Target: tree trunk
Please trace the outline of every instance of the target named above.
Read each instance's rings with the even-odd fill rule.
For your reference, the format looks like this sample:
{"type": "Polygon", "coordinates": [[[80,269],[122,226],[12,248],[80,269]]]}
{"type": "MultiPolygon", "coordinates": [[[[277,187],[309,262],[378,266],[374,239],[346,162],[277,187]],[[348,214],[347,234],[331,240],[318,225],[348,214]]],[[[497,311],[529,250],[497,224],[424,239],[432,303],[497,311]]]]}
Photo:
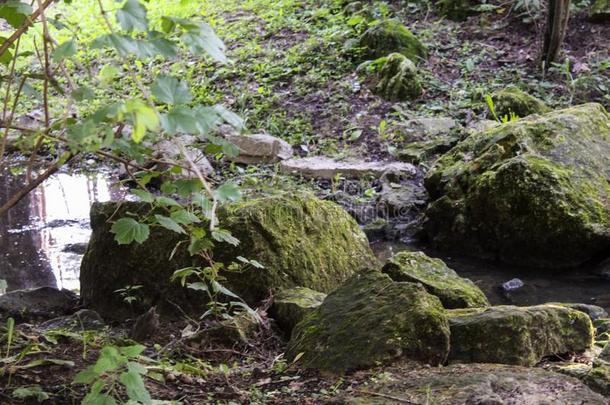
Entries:
{"type": "Polygon", "coordinates": [[[546,29],[544,36],[544,41],[542,53],[542,61],[544,64],[544,69],[548,70],[552,62],[556,62],[558,58],[562,42],[563,42],[567,29],[567,25],[569,17],[570,0],[549,0],[548,7],[546,29]]]}

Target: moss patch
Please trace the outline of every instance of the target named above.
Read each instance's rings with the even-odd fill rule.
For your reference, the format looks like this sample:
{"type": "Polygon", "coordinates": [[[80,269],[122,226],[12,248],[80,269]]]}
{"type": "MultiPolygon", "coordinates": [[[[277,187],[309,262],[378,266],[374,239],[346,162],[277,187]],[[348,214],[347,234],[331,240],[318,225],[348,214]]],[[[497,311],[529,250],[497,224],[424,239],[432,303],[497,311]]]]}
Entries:
{"type": "Polygon", "coordinates": [[[444,363],[449,349],[449,327],[440,302],[436,297],[427,293],[423,287],[413,283],[394,282],[388,276],[378,272],[367,272],[353,277],[326,298],[323,304],[295,327],[287,351],[287,359],[293,359],[302,353],[298,365],[338,373],[389,363],[399,358],[409,358],[433,364],[444,363]]]}
{"type": "Polygon", "coordinates": [[[284,289],[278,291],[275,296],[273,305],[271,309],[273,317],[282,330],[289,336],[295,325],[303,319],[308,314],[321,305],[327,295],[304,287],[294,287],[296,288],[284,289]]]}
{"type": "Polygon", "coordinates": [[[512,113],[518,117],[524,117],[533,114],[541,114],[550,112],[550,108],[545,105],[543,101],[526,93],[519,89],[511,86],[499,91],[493,93],[492,96],[495,111],[498,117],[511,116],[512,113]]]}
{"type": "Polygon", "coordinates": [[[400,53],[415,63],[427,59],[427,48],[419,41],[415,35],[399,22],[395,20],[383,20],[378,24],[368,29],[360,38],[360,46],[364,48],[366,56],[370,59],[375,59],[387,56],[392,53],[400,53]]]}
{"type": "MultiPolygon", "coordinates": [[[[214,250],[214,259],[227,264],[240,256],[256,260],[264,265],[265,269],[248,269],[240,273],[224,272],[224,284],[253,306],[267,296],[270,289],[304,286],[323,292],[332,291],[359,269],[378,265],[369,247],[367,239],[355,221],[339,206],[331,202],[322,201],[312,196],[299,194],[260,198],[222,208],[219,212],[221,225],[241,241],[237,248],[223,243],[214,250]]],[[[167,304],[168,300],[177,303],[189,312],[204,313],[205,296],[168,282],[171,274],[179,268],[203,264],[190,257],[186,251],[186,244],[182,244],[169,261],[170,254],[181,238],[178,234],[158,228],[153,229],[150,238],[142,244],[118,246],[110,232],[109,218],[117,219],[129,212],[145,213],[149,205],[137,203],[125,203],[119,207],[116,203],[94,204],[91,215],[92,236],[81,266],[81,292],[84,303],[106,316],[118,316],[118,308],[126,309],[120,297],[114,291],[129,285],[143,285],[138,292],[143,299],[143,304],[165,306],[173,312],[172,306],[167,304]]]]}
{"type": "Polygon", "coordinates": [[[429,257],[422,252],[409,252],[405,251],[394,255],[384,266],[382,271],[390,276],[394,281],[416,282],[421,283],[429,293],[439,297],[445,308],[464,308],[489,306],[489,302],[483,293],[471,280],[459,277],[456,272],[449,268],[442,260],[429,257]]]}
{"type": "Polygon", "coordinates": [[[447,311],[451,330],[451,344],[450,361],[467,363],[474,362],[510,364],[532,366],[547,356],[584,351],[592,346],[594,333],[591,321],[587,315],[579,311],[549,304],[531,307],[498,306],[485,309],[460,309],[447,311]]]}
{"type": "Polygon", "coordinates": [[[383,58],[384,62],[378,74],[377,83],[374,90],[377,94],[390,101],[402,101],[417,98],[422,92],[422,88],[415,64],[411,60],[399,53],[392,53],[387,58],[383,58]]]}
{"type": "Polygon", "coordinates": [[[499,259],[508,262],[540,267],[567,267],[576,266],[610,249],[610,185],[607,180],[610,176],[610,118],[602,106],[597,104],[588,104],[540,115],[535,115],[472,135],[460,143],[437,161],[425,180],[425,185],[432,199],[427,211],[426,229],[435,244],[443,249],[499,259]]]}

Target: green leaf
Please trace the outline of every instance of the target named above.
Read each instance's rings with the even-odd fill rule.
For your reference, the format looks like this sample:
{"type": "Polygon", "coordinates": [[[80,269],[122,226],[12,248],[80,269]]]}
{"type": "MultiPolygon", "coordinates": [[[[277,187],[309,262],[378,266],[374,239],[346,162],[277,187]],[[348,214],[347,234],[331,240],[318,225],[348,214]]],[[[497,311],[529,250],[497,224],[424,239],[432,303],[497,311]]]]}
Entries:
{"type": "Polygon", "coordinates": [[[75,40],[71,39],[61,44],[54,49],[51,56],[52,56],[53,60],[58,61],[68,58],[76,54],[77,50],[77,45],[75,40]]]}
{"type": "Polygon", "coordinates": [[[201,252],[211,249],[213,245],[212,241],[202,236],[200,237],[192,236],[188,247],[188,251],[191,256],[193,256],[201,252]]]}
{"type": "Polygon", "coordinates": [[[119,380],[125,387],[128,396],[131,400],[138,401],[143,404],[146,405],[152,404],[152,400],[150,395],[144,384],[142,377],[136,370],[130,368],[129,371],[125,372],[121,374],[119,380]]]}
{"type": "Polygon", "coordinates": [[[119,76],[120,74],[120,70],[116,67],[112,65],[104,65],[100,71],[99,70],[98,77],[99,79],[104,82],[109,82],[113,80],[119,76]]]}
{"type": "Polygon", "coordinates": [[[42,366],[54,365],[68,367],[74,367],[75,363],[71,361],[59,359],[49,359],[43,358],[45,359],[40,359],[34,360],[18,368],[27,369],[42,366]]]}
{"type": "Polygon", "coordinates": [[[205,52],[215,60],[222,63],[227,63],[227,59],[224,53],[225,46],[221,40],[216,35],[211,27],[205,23],[198,23],[195,28],[190,29],[182,35],[181,39],[184,43],[193,53],[198,54],[205,52]]]}
{"type": "Polygon", "coordinates": [[[229,201],[234,202],[239,201],[241,197],[241,193],[238,186],[233,183],[227,182],[222,185],[215,190],[215,195],[219,202],[225,202],[229,201]]]}
{"type": "Polygon", "coordinates": [[[147,12],[145,7],[137,0],[127,0],[123,7],[117,12],[116,16],[122,28],[127,31],[147,31],[148,27],[147,12]]]}
{"type": "Polygon", "coordinates": [[[143,202],[149,203],[153,203],[154,201],[154,196],[149,192],[143,190],[133,189],[135,190],[131,190],[131,193],[135,195],[143,202]]]}
{"type": "Polygon", "coordinates": [[[17,0],[9,0],[0,6],[0,18],[4,19],[10,25],[14,28],[19,28],[25,21],[28,16],[32,14],[33,10],[32,7],[27,4],[17,0]]]}
{"type": "Polygon", "coordinates": [[[119,348],[119,352],[123,355],[129,358],[134,358],[139,356],[146,348],[145,346],[141,345],[130,345],[132,346],[127,346],[119,348]]]}
{"type": "Polygon", "coordinates": [[[39,385],[35,385],[31,387],[23,387],[15,389],[12,394],[13,398],[22,399],[35,398],[38,402],[42,402],[50,398],[49,397],[48,393],[43,390],[39,385]]]}
{"type": "Polygon", "coordinates": [[[135,241],[138,243],[143,243],[149,236],[150,231],[148,225],[140,223],[131,218],[121,218],[112,225],[111,232],[115,235],[115,239],[118,244],[129,244],[135,241]]]}
{"type": "Polygon", "coordinates": [[[171,213],[170,217],[176,222],[180,224],[187,225],[194,223],[198,223],[202,221],[193,213],[183,209],[171,213]]]}
{"type": "Polygon", "coordinates": [[[244,125],[243,119],[236,114],[228,110],[224,107],[220,105],[215,105],[213,108],[224,121],[230,125],[238,129],[243,129],[244,125]]]}
{"type": "Polygon", "coordinates": [[[180,204],[175,200],[171,198],[163,196],[160,196],[155,199],[157,204],[161,206],[171,206],[180,207],[180,204]]]}
{"type": "Polygon", "coordinates": [[[168,217],[157,214],[156,213],[155,218],[156,218],[158,223],[163,227],[169,230],[173,231],[177,233],[184,234],[186,233],[182,227],[176,222],[172,219],[168,217]]]}
{"type": "Polygon", "coordinates": [[[187,288],[198,291],[207,291],[208,289],[207,285],[203,282],[193,282],[195,283],[191,283],[187,284],[187,288]]]}
{"type": "Polygon", "coordinates": [[[132,139],[137,143],[142,142],[147,130],[155,131],[159,126],[159,117],[155,109],[150,107],[141,101],[136,99],[132,99],[125,102],[125,111],[131,114],[133,125],[132,139]]]}
{"type": "Polygon", "coordinates": [[[234,246],[238,246],[240,242],[237,238],[233,237],[231,234],[228,230],[221,229],[217,229],[213,231],[212,232],[212,236],[216,241],[229,243],[230,244],[234,246]]]}
{"type": "Polygon", "coordinates": [[[153,96],[160,102],[173,105],[186,104],[192,100],[192,96],[189,91],[187,84],[174,77],[168,76],[159,76],[151,88],[153,96]]]}
{"type": "Polygon", "coordinates": [[[79,384],[89,384],[99,377],[99,373],[95,372],[92,367],[90,367],[86,369],[77,373],[73,380],[74,383],[79,384]]]}

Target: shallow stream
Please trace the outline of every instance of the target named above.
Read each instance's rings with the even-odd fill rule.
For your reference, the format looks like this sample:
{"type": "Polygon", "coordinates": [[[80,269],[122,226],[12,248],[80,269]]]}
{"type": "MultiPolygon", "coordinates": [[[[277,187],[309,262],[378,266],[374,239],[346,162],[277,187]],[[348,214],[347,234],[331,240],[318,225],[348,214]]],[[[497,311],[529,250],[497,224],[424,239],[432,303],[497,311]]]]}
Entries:
{"type": "MultiPolygon", "coordinates": [[[[112,186],[107,174],[102,173],[93,175],[78,175],[58,174],[47,181],[33,193],[27,197],[5,217],[0,219],[0,279],[7,280],[8,290],[47,286],[78,290],[80,261],[90,234],[89,223],[89,211],[91,203],[98,201],[118,200],[125,197],[124,191],[112,186]]],[[[554,272],[527,269],[470,259],[447,257],[433,251],[425,250],[431,256],[441,258],[462,276],[470,278],[483,290],[493,304],[505,304],[528,305],[554,301],[589,303],[599,305],[610,311],[610,281],[603,280],[588,269],[554,272]],[[499,286],[515,277],[523,281],[524,286],[509,293],[504,292],[499,286]]],[[[393,242],[382,242],[373,244],[373,249],[380,258],[384,259],[401,250],[417,248],[409,245],[393,242]]],[[[17,190],[22,182],[19,178],[0,174],[0,204],[17,190]]]]}

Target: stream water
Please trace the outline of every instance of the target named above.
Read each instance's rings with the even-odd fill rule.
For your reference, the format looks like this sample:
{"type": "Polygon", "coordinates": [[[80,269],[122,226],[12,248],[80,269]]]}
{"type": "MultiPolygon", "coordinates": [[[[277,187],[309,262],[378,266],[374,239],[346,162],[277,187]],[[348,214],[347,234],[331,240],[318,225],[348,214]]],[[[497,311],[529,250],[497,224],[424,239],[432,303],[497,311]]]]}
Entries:
{"type": "MultiPolygon", "coordinates": [[[[0,278],[7,281],[9,291],[40,286],[50,286],[78,290],[80,261],[90,234],[89,223],[89,206],[96,201],[118,200],[125,197],[125,191],[111,186],[108,174],[101,173],[93,175],[77,175],[59,174],[51,178],[35,191],[23,200],[5,218],[0,217],[0,278]]],[[[441,258],[462,276],[470,278],[483,290],[493,304],[530,305],[553,301],[576,302],[595,304],[610,310],[610,281],[604,281],[587,268],[565,272],[552,272],[514,267],[470,259],[447,257],[437,252],[424,249],[430,256],[441,258]],[[515,278],[521,279],[523,287],[508,293],[501,290],[501,284],[515,278]]],[[[24,181],[18,177],[0,174],[0,204],[19,188],[24,181]]],[[[379,258],[384,259],[399,251],[416,247],[394,242],[383,242],[372,245],[379,258]]]]}
{"type": "MultiPolygon", "coordinates": [[[[7,282],[7,291],[43,286],[54,286],[78,291],[80,262],[90,235],[89,222],[89,210],[93,202],[120,198],[124,195],[121,190],[111,187],[107,175],[103,173],[82,175],[58,174],[50,178],[24,199],[5,216],[0,218],[0,278],[7,282]]],[[[0,175],[0,205],[19,189],[24,182],[23,175],[13,175],[3,171],[0,175]]]]}

